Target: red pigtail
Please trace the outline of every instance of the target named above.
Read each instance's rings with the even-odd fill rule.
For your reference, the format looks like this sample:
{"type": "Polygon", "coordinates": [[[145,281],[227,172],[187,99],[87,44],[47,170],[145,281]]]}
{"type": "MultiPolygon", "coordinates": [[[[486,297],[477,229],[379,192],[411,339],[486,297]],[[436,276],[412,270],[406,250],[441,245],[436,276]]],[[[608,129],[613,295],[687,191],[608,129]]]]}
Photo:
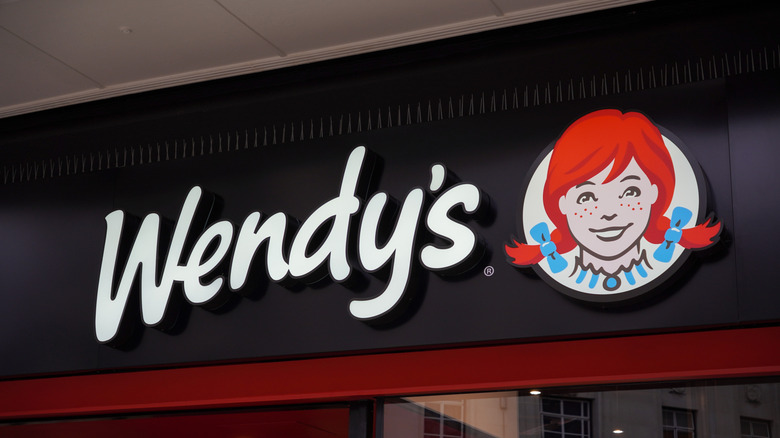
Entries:
{"type": "MultiPolygon", "coordinates": [[[[525,267],[533,265],[538,263],[544,259],[540,249],[540,245],[527,244],[519,242],[513,238],[512,243],[505,245],[505,252],[508,257],[509,262],[515,265],[525,267]]],[[[561,233],[557,228],[550,233],[550,240],[558,246],[562,238],[561,233]]],[[[564,251],[559,247],[559,253],[564,253],[572,249],[570,248],[564,251]]]]}
{"type": "MultiPolygon", "coordinates": [[[[705,222],[694,227],[682,230],[682,236],[678,244],[687,249],[702,249],[710,246],[717,242],[723,225],[709,216],[705,222]]],[[[649,226],[644,236],[647,241],[655,244],[659,244],[665,241],[664,234],[670,227],[671,220],[667,217],[663,216],[658,219],[656,227],[649,226]]]]}
{"type": "Polygon", "coordinates": [[[705,222],[692,228],[684,229],[679,244],[688,249],[701,249],[712,245],[718,241],[722,226],[721,222],[716,222],[712,217],[708,217],[705,222]]]}
{"type": "Polygon", "coordinates": [[[530,266],[536,264],[543,259],[540,249],[540,245],[531,245],[517,242],[515,239],[512,239],[512,243],[505,245],[505,251],[509,261],[511,263],[518,266],[530,266]]]}

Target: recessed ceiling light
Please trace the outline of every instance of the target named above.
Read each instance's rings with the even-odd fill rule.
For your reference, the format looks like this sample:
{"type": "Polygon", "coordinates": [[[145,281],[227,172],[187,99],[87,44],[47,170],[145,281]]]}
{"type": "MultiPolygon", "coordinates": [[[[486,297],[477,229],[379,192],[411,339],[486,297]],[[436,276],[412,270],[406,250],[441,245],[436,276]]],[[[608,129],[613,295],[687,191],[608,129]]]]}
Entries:
{"type": "Polygon", "coordinates": [[[623,434],[624,432],[623,430],[619,429],[615,429],[614,431],[613,429],[613,434],[623,434]]]}
{"type": "Polygon", "coordinates": [[[540,395],[541,393],[541,391],[537,390],[531,390],[530,393],[532,395],[540,395]]]}

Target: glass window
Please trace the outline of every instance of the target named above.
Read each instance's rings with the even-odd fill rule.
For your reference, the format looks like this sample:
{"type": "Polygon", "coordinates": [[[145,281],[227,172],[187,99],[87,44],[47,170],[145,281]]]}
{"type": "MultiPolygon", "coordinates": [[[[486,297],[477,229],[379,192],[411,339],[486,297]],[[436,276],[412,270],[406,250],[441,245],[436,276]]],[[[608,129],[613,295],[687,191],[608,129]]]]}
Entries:
{"type": "Polygon", "coordinates": [[[563,399],[542,397],[541,407],[542,425],[545,438],[590,438],[590,402],[586,400],[563,399]]]}
{"type": "Polygon", "coordinates": [[[771,438],[771,425],[769,421],[756,419],[742,418],[740,422],[741,436],[743,438],[771,438]]]}
{"type": "Polygon", "coordinates": [[[614,385],[609,387],[543,388],[537,392],[530,389],[485,393],[454,394],[386,399],[381,407],[383,414],[376,434],[385,438],[524,438],[649,437],[690,438],[716,436],[740,436],[744,438],[769,438],[773,422],[780,420],[780,383],[751,381],[746,384],[705,384],[701,382],[672,382],[661,385],[614,385]]]}
{"type": "Polygon", "coordinates": [[[435,401],[424,403],[424,432],[423,436],[426,438],[464,438],[464,424],[456,419],[463,417],[463,403],[460,401],[448,401],[435,401]]]}
{"type": "Polygon", "coordinates": [[[664,407],[662,411],[663,429],[663,438],[695,438],[694,412],[687,410],[668,408],[664,407]]]}

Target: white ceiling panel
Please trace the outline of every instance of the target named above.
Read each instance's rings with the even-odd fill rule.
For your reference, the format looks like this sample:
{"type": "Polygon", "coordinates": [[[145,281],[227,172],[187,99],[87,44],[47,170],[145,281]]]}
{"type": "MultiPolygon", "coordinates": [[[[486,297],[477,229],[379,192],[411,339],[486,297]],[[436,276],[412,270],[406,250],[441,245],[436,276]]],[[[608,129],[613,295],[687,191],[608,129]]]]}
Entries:
{"type": "Polygon", "coordinates": [[[231,0],[0,0],[0,118],[99,99],[314,62],[435,40],[641,2],[645,0],[231,0]]]}
{"type": "Polygon", "coordinates": [[[213,0],[22,0],[0,5],[0,25],[44,51],[61,60],[101,85],[105,86],[238,63],[278,55],[277,51],[213,0]]]}
{"type": "Polygon", "coordinates": [[[46,98],[55,95],[65,95],[94,89],[97,85],[69,67],[12,34],[0,28],[0,107],[18,105],[27,102],[46,98]]]}
{"type": "Polygon", "coordinates": [[[218,0],[254,29],[288,54],[389,37],[499,15],[500,13],[490,0],[322,0],[318,1],[302,0],[218,0]]]}

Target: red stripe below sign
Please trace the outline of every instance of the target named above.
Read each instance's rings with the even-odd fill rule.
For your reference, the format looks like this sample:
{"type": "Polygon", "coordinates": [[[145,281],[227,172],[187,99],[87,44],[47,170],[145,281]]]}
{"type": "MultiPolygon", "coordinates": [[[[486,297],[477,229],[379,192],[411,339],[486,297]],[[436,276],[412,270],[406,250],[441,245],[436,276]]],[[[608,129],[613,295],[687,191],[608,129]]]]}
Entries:
{"type": "Polygon", "coordinates": [[[40,418],[102,414],[326,402],[383,396],[631,382],[780,375],[780,327],[771,327],[626,337],[390,353],[156,370],[0,381],[0,419],[40,418]]]}

